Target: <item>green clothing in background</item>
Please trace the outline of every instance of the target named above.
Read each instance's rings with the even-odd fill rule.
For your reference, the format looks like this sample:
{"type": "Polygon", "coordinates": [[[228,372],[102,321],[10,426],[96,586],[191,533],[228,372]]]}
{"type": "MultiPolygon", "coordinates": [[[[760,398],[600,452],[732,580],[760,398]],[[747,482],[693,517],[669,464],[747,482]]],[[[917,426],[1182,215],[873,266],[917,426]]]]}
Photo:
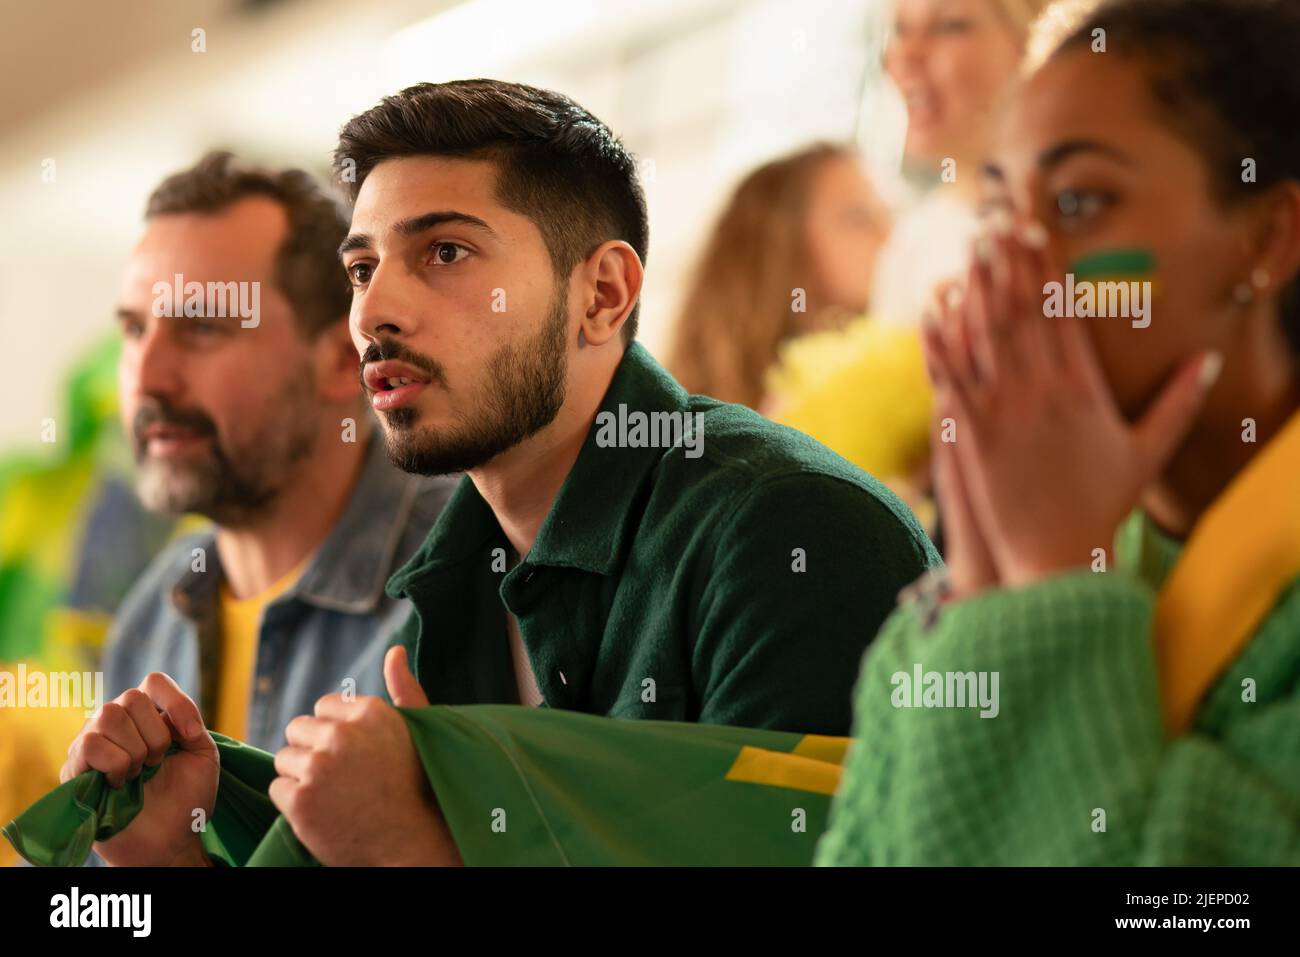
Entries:
{"type": "Polygon", "coordinates": [[[1120,567],[1107,574],[1069,573],[1018,590],[992,590],[942,608],[931,628],[916,605],[900,607],[866,656],[856,694],[855,740],[816,863],[828,865],[1300,865],[1300,583],[1295,581],[1204,700],[1191,733],[1169,740],[1162,722],[1151,627],[1156,594],[1179,551],[1139,517],[1122,529],[1117,548],[1120,567]],[[981,718],[976,709],[893,706],[894,678],[919,663],[925,672],[999,672],[999,710],[996,718],[981,718]]]}
{"type": "MultiPolygon", "coordinates": [[[[511,706],[436,707],[400,709],[466,865],[805,865],[811,862],[817,837],[823,831],[846,740],[703,724],[613,720],[569,712],[511,706]]],[[[213,733],[222,760],[217,802],[202,841],[215,861],[244,866],[290,866],[315,864],[265,794],[275,775],[272,756],[213,733]]],[[[141,809],[146,773],[120,789],[108,789],[102,774],[91,770],[60,786],[4,828],[4,835],[32,864],[64,866],[82,863],[94,840],[105,839],[125,827],[141,809]]]]}
{"type": "Polygon", "coordinates": [[[0,454],[0,662],[37,661],[54,670],[97,669],[102,642],[112,615],[139,573],[168,538],[176,520],[148,514],[133,496],[129,444],[117,420],[117,361],[121,338],[115,332],[82,354],[65,378],[60,414],[47,422],[34,422],[29,444],[44,442],[39,453],[13,449],[0,454]]]}
{"type": "Polygon", "coordinates": [[[506,608],[515,614],[543,700],[550,707],[618,717],[687,721],[843,735],[850,726],[852,682],[864,649],[894,606],[899,591],[940,560],[910,511],[880,483],[803,434],[770,422],[746,408],[688,394],[635,342],[627,349],[580,453],[527,555],[507,574],[508,542],[491,509],[466,477],[421,548],[389,582],[389,594],[411,599],[415,611],[392,640],[405,645],[415,674],[433,703],[517,703],[517,688],[506,631],[506,608]],[[651,446],[636,417],[645,416],[659,435],[672,415],[692,436],[675,447],[651,446]]]}
{"type": "MultiPolygon", "coordinates": [[[[99,672],[101,655],[112,616],[130,587],[177,525],[174,519],[147,513],[134,495],[130,445],[117,420],[117,361],[121,338],[115,331],[79,355],[63,379],[59,414],[33,422],[26,441],[18,448],[0,451],[0,671],[15,675],[20,665],[31,672],[99,672]]],[[[57,783],[68,742],[85,719],[80,702],[76,707],[0,709],[0,822],[5,821],[57,783]]],[[[15,862],[7,846],[0,843],[0,867],[15,862]]]]}

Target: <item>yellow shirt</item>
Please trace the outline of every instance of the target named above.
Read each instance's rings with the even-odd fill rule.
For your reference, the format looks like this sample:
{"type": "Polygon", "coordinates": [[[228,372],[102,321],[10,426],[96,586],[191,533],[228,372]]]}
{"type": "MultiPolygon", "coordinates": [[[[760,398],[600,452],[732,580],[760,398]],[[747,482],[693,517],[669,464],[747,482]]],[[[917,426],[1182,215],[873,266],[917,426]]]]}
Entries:
{"type": "Polygon", "coordinates": [[[215,711],[211,729],[241,741],[246,739],[248,713],[257,654],[259,632],[263,609],[296,583],[309,557],[260,594],[241,599],[235,597],[224,580],[220,584],[219,606],[220,644],[215,711]]]}

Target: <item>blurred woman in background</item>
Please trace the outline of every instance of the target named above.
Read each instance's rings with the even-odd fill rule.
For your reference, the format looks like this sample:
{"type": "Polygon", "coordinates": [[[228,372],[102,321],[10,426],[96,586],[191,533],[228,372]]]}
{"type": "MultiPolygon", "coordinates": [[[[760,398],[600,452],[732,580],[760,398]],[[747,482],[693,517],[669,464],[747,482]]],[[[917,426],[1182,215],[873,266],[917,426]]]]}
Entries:
{"type": "Polygon", "coordinates": [[[741,182],[723,210],[698,262],[673,334],[666,365],[688,391],[757,408],[764,395],[764,378],[783,342],[811,331],[837,327],[865,310],[871,294],[872,264],[889,231],[888,212],[870,183],[854,149],[832,144],[818,144],[759,167],[741,182]]]}
{"type": "Polygon", "coordinates": [[[978,170],[990,143],[990,119],[1018,73],[1029,50],[1051,45],[1043,36],[1061,32],[1089,0],[1063,0],[1035,23],[1047,0],[895,0],[892,35],[883,61],[887,72],[906,104],[908,125],[903,163],[911,178],[925,181],[929,190],[900,216],[876,263],[870,315],[836,332],[806,338],[788,346],[770,377],[767,412],[778,421],[808,433],[887,484],[909,504],[932,534],[937,522],[931,497],[929,434],[931,400],[916,325],[939,289],[960,275],[976,226],[978,170]]]}
{"type": "Polygon", "coordinates": [[[991,117],[1019,72],[1030,43],[1031,29],[1048,0],[895,0],[892,35],[884,57],[884,68],[906,105],[907,129],[903,159],[905,171],[923,186],[923,196],[899,216],[898,227],[877,263],[877,291],[872,314],[882,321],[916,325],[938,283],[958,277],[976,229],[975,205],[978,197],[978,171],[989,146],[991,117]]]}

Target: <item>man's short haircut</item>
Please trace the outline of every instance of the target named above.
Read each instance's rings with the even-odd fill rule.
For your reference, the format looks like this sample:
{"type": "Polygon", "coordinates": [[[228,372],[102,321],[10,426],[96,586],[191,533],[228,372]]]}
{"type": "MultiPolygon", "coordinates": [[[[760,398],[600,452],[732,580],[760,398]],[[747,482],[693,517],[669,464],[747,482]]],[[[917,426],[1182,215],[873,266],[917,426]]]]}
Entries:
{"type": "Polygon", "coordinates": [[[192,167],[167,177],[150,195],[144,218],[176,214],[216,214],[247,198],[263,196],[279,203],[287,213],[288,233],[276,255],[276,285],[289,301],[303,335],[311,340],[338,321],[348,318],[352,293],[339,268],[337,249],[350,228],[346,207],[309,174],[299,169],[271,169],[242,162],[227,151],[213,151],[205,155],[192,167]]]}
{"type": "MultiPolygon", "coordinates": [[[[366,177],[381,162],[394,158],[426,155],[489,160],[497,164],[495,195],[504,206],[534,221],[542,235],[557,277],[564,279],[601,244],[612,239],[628,242],[644,264],[647,255],[648,225],[645,199],[633,157],[603,123],[562,94],[523,85],[484,78],[438,84],[424,83],[407,88],[350,120],[342,129],[334,156],[335,174],[355,199],[366,177]]],[[[623,340],[628,343],[635,337],[639,302],[622,327],[623,340]]]]}

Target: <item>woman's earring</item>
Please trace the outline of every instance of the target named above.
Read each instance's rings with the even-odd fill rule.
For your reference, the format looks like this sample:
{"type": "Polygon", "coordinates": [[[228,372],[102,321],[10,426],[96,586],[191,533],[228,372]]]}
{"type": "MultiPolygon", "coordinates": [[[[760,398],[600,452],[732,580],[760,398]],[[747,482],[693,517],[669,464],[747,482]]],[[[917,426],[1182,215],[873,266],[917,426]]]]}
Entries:
{"type": "Polygon", "coordinates": [[[1247,305],[1254,301],[1257,292],[1266,289],[1270,283],[1271,277],[1267,269],[1258,267],[1252,271],[1250,280],[1238,283],[1234,289],[1233,298],[1240,305],[1247,305]]]}

